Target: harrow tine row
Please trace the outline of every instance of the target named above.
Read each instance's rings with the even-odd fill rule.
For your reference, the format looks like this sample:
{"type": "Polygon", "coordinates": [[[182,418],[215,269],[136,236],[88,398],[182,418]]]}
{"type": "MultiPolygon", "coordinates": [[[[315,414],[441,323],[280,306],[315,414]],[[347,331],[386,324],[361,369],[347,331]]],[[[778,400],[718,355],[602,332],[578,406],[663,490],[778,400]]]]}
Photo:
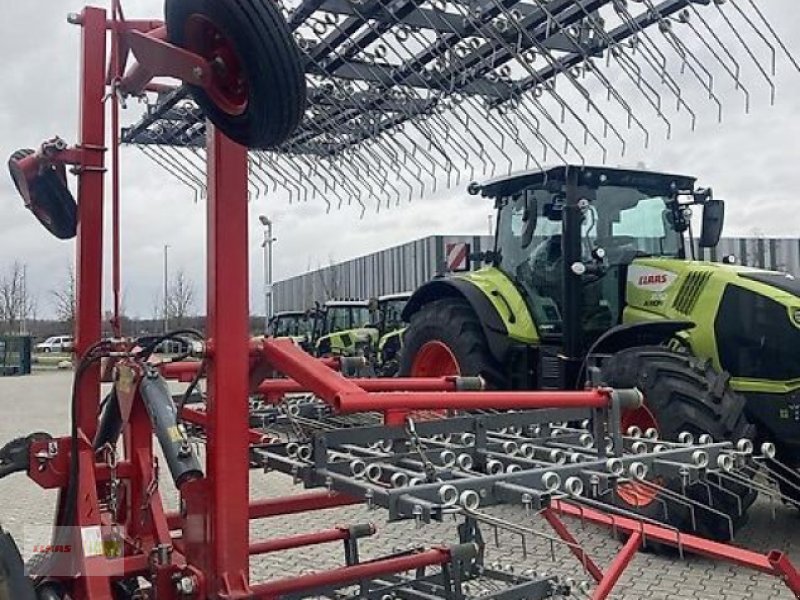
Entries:
{"type": "MultiPolygon", "coordinates": [[[[308,86],[308,108],[300,126],[289,139],[271,151],[254,151],[249,164],[251,197],[281,190],[292,203],[322,198],[329,210],[357,202],[363,215],[369,198],[376,210],[456,186],[479,173],[484,177],[554,160],[566,163],[570,156],[583,163],[628,155],[631,139],[647,147],[659,133],[668,138],[684,124],[693,130],[709,106],[721,122],[730,91],[742,96],[746,113],[759,98],[774,102],[779,61],[798,71],[800,65],[754,0],[643,0],[637,3],[626,0],[284,0],[281,4],[302,54],[308,86]]],[[[206,189],[194,158],[204,159],[205,125],[199,110],[180,91],[164,95],[123,137],[203,197],[206,189]],[[192,154],[178,153],[171,160],[151,146],[192,147],[192,154]]]]}

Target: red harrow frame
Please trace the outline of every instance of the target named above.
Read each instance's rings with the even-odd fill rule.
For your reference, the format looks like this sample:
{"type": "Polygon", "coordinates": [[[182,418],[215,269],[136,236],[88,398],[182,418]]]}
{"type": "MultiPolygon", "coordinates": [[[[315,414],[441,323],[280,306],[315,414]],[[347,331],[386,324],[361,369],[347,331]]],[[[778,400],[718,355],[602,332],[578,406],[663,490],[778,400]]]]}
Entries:
{"type": "MultiPolygon", "coordinates": [[[[78,178],[77,266],[78,286],[76,354],[79,359],[74,394],[72,435],[57,439],[32,439],[27,450],[27,475],[43,488],[59,490],[54,543],[64,542],[74,548],[67,570],[37,571],[40,597],[103,600],[120,597],[120,584],[142,577],[150,583],[128,596],[168,600],[211,598],[239,599],[307,596],[413,571],[423,580],[431,566],[439,568],[441,589],[450,589],[460,570],[481,552],[474,537],[450,548],[431,548],[364,562],[358,561],[357,539],[376,533],[373,527],[334,528],[290,537],[250,540],[249,521],[364,502],[363,486],[344,481],[350,493],[330,489],[249,502],[249,472],[255,450],[265,451],[265,460],[307,476],[310,486],[328,464],[300,465],[249,422],[249,397],[260,394],[270,402],[297,391],[309,391],[339,414],[381,412],[384,423],[375,435],[402,438],[409,410],[470,411],[484,408],[533,411],[544,422],[590,416],[597,440],[611,436],[618,451],[625,442],[618,429],[619,410],[642,401],[636,392],[599,389],[571,392],[489,392],[469,378],[348,380],[336,372],[336,361],[316,361],[289,342],[249,338],[247,207],[248,187],[248,149],[231,141],[209,123],[207,139],[208,239],[208,315],[206,340],[199,352],[204,362],[178,362],[156,369],[120,341],[102,341],[102,310],[107,92],[163,91],[152,78],[168,75],[207,89],[213,84],[206,59],[166,42],[162,22],[124,21],[117,3],[111,19],[104,9],[88,8],[70,19],[82,29],[80,135],[74,148],[55,142],[18,162],[18,181],[30,181],[49,168],[71,165],[78,178]],[[250,556],[333,541],[345,543],[347,567],[261,583],[251,582],[250,556]],[[183,407],[178,418],[174,404],[163,402],[163,377],[187,381],[204,376],[207,380],[206,410],[183,407]],[[121,433],[121,458],[108,460],[108,449],[117,443],[97,417],[101,409],[101,357],[112,358],[117,434],[121,433]],[[158,437],[181,497],[179,512],[166,513],[158,488],[153,435],[158,437]],[[181,421],[203,426],[207,448],[204,466],[186,446],[181,421]],[[87,539],[113,539],[119,544],[114,558],[91,550],[87,539]],[[122,75],[131,52],[139,63],[122,75]]],[[[682,534],[659,525],[586,508],[561,499],[552,486],[538,497],[547,520],[562,540],[576,542],[557,514],[573,515],[629,532],[628,541],[605,572],[575,545],[570,546],[597,583],[592,598],[605,599],[644,540],[652,540],[778,576],[800,597],[800,576],[782,552],[764,555],[682,534]]],[[[119,126],[116,103],[112,103],[114,287],[119,290],[118,217],[119,126]]],[[[561,589],[550,581],[549,587],[503,597],[543,597],[561,589]]],[[[709,444],[698,450],[715,456],[734,456],[729,446],[709,444]]],[[[435,518],[436,509],[410,494],[425,519],[435,518]]],[[[19,189],[31,204],[35,190],[19,189]]],[[[667,448],[679,457],[692,449],[667,448]]],[[[420,431],[438,426],[433,422],[419,425],[420,431]]],[[[597,457],[613,461],[598,446],[597,457]]]]}

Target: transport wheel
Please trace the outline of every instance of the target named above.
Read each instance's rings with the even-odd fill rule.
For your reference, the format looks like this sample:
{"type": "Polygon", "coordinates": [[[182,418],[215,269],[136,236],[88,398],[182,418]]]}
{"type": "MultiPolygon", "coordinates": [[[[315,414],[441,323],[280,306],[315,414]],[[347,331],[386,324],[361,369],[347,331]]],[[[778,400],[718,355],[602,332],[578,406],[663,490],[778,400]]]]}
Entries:
{"type": "Polygon", "coordinates": [[[32,149],[24,149],[13,153],[8,163],[10,173],[18,191],[25,201],[26,206],[49,232],[59,239],[70,239],[76,237],[78,220],[77,211],[77,204],[67,185],[66,174],[64,167],[49,166],[31,178],[26,178],[19,165],[20,161],[34,154],[32,149]]]}
{"type": "Polygon", "coordinates": [[[0,527],[0,600],[38,600],[32,584],[25,574],[24,564],[18,548],[13,538],[0,527]]]}
{"type": "MultiPolygon", "coordinates": [[[[615,354],[603,364],[603,380],[610,386],[621,388],[638,387],[645,396],[645,407],[624,414],[622,420],[623,434],[633,425],[644,431],[651,427],[658,430],[662,440],[676,441],[680,433],[686,431],[697,437],[708,433],[716,441],[735,440],[752,436],[754,429],[748,422],[744,413],[745,400],[729,388],[729,375],[715,372],[708,363],[687,355],[675,353],[664,347],[634,347],[615,354]]],[[[620,507],[668,524],[683,531],[718,540],[727,540],[731,537],[728,519],[709,511],[695,508],[694,525],[688,507],[666,500],[666,495],[643,484],[621,484],[616,493],[616,502],[620,507]]],[[[680,478],[655,480],[658,484],[714,508],[730,517],[734,532],[746,522],[746,511],[757,495],[750,488],[710,476],[711,482],[724,486],[727,491],[696,483],[684,490],[680,478]]]]}
{"type": "Polygon", "coordinates": [[[288,26],[273,0],[166,0],[165,11],[168,36],[170,42],[205,58],[211,64],[212,80],[209,90],[190,85],[193,97],[208,119],[232,140],[249,148],[260,149],[272,148],[284,142],[299,124],[305,111],[306,85],[300,54],[288,26]]]}
{"type": "Polygon", "coordinates": [[[508,384],[501,367],[491,354],[479,319],[469,304],[461,298],[444,298],[427,304],[414,314],[404,336],[400,357],[399,376],[404,377],[440,377],[449,375],[482,376],[490,387],[507,390],[508,384]]]}

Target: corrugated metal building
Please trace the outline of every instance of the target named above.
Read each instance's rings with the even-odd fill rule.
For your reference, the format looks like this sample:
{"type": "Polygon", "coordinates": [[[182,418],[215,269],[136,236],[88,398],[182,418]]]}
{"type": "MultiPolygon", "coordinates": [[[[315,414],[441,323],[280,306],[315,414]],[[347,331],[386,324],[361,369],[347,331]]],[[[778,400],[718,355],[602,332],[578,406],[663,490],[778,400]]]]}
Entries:
{"type": "MultiPolygon", "coordinates": [[[[357,258],[278,282],[274,286],[274,305],[276,311],[303,309],[331,298],[365,298],[415,289],[438,273],[447,271],[447,250],[458,244],[468,244],[471,252],[478,252],[493,248],[492,236],[432,236],[357,258]]],[[[800,277],[800,239],[754,238],[723,238],[716,249],[705,249],[697,256],[704,259],[716,261],[727,255],[734,255],[740,264],[789,272],[800,277]]]]}

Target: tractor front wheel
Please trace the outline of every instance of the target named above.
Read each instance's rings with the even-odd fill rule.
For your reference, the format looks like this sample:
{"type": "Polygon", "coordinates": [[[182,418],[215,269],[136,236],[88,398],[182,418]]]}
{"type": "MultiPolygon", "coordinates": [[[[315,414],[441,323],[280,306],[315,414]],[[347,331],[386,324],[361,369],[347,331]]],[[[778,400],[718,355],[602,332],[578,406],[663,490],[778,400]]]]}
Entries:
{"type": "MultiPolygon", "coordinates": [[[[644,431],[651,427],[657,429],[662,440],[676,441],[681,432],[690,432],[697,440],[701,434],[710,434],[715,441],[737,440],[744,437],[752,437],[753,429],[744,415],[745,400],[730,389],[728,374],[715,372],[707,362],[660,347],[634,347],[615,354],[603,364],[603,379],[606,384],[620,388],[638,387],[645,396],[645,407],[623,415],[622,424],[623,434],[633,425],[644,431]]],[[[710,486],[699,483],[684,488],[681,481],[661,479],[658,483],[662,486],[713,508],[716,512],[694,508],[694,520],[688,503],[683,505],[652,487],[642,484],[630,483],[621,485],[616,492],[616,504],[622,508],[668,524],[686,532],[691,532],[717,540],[726,540],[746,521],[746,511],[757,495],[747,487],[728,481],[721,481],[709,473],[710,486]],[[718,513],[725,513],[730,521],[718,513]]]]}
{"type": "Polygon", "coordinates": [[[461,298],[449,297],[430,302],[413,315],[404,335],[400,358],[399,373],[400,377],[439,377],[451,375],[472,376],[482,376],[490,387],[507,390],[507,380],[500,366],[491,353],[478,317],[467,301],[461,298]]]}

